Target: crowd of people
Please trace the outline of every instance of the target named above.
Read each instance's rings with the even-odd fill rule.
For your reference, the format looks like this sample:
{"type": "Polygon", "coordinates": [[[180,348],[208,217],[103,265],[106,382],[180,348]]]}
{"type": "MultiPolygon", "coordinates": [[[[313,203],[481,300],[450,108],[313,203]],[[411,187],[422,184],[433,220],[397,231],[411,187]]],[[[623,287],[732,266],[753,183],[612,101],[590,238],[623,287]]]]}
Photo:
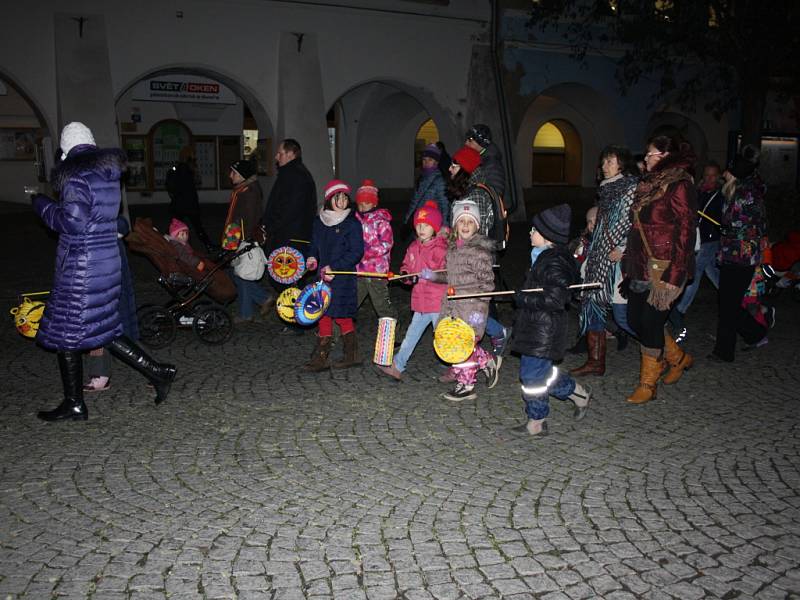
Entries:
{"type": "MultiPolygon", "coordinates": [[[[698,162],[689,145],[664,135],[649,139],[640,168],[628,148],[611,144],[600,153],[596,203],[587,215],[587,227],[577,241],[571,242],[572,209],[565,203],[536,213],[531,220],[529,267],[522,290],[512,291],[516,309],[512,323],[502,324],[490,294],[499,286],[495,265],[506,241],[496,227],[506,216],[502,198],[506,188],[502,156],[487,125],[477,124],[466,133],[464,145],[449,156],[441,143],[428,145],[422,152],[420,176],[402,222],[412,229],[400,267],[401,282],[411,287],[411,315],[401,315],[391,299],[387,279],[395,241],[391,213],[380,205],[380,189],[368,178],[354,191],[345,181],[331,180],[323,189],[323,205],[317,210],[316,185],[303,160],[298,140],[283,139],[276,154],[277,178],[265,203],[253,163],[244,159],[231,164],[229,177],[233,185],[224,226],[238,226],[244,239],[259,241],[267,254],[285,245],[300,246],[308,270],[330,286],[331,303],[314,327],[315,345],[303,370],[312,372],[360,366],[355,317],[368,296],[376,315],[398,321],[398,348],[390,365],[375,367],[381,375],[401,382],[415,348],[428,328],[451,316],[468,325],[473,336],[468,357],[444,370],[438,380],[453,385],[442,397],[453,402],[475,399],[480,374],[489,388],[497,384],[504,355],[511,349],[520,355],[519,378],[526,419],[517,430],[534,437],[548,435],[549,397],[572,401],[576,421],[585,418],[593,397],[587,378],[605,375],[609,329],[620,339],[635,339],[640,345],[640,379],[626,401],[639,405],[654,399],[659,385],[677,384],[696,359],[684,349],[689,334],[685,318],[704,275],[719,289],[719,314],[715,344],[708,359],[733,362],[738,334],[753,349],[764,344],[776,312],[761,302],[768,250],[763,182],[758,175],[758,151],[746,145],[724,171],[714,162],[704,165],[698,186],[693,179],[698,162]],[[568,371],[558,366],[567,352],[570,306],[577,301],[579,335],[585,340],[585,364],[568,371]],[[340,333],[342,356],[333,360],[334,325],[340,333]]],[[[165,399],[177,370],[150,358],[135,342],[135,328],[122,326],[131,294],[120,294],[124,248],[118,247],[119,180],[125,163],[120,151],[98,149],[86,126],[72,122],[61,134],[62,161],[55,172],[54,188],[60,196],[58,203],[40,194],[33,198],[34,207],[48,226],[60,234],[56,277],[37,339],[43,347],[57,351],[65,398],[56,409],[38,413],[43,420],[87,419],[83,393],[109,389],[108,365],[83,384],[81,354],[115,356],[142,372],[155,387],[157,403],[165,399]]],[[[188,243],[191,229],[208,251],[216,246],[202,228],[197,192],[191,184],[192,152],[184,153],[167,179],[172,215],[168,238],[184,261],[201,271],[205,264],[188,243]]],[[[238,294],[236,323],[243,325],[272,314],[284,284],[267,277],[270,285],[230,273],[238,294]]],[[[280,334],[302,336],[307,329],[287,323],[280,334]]]]}

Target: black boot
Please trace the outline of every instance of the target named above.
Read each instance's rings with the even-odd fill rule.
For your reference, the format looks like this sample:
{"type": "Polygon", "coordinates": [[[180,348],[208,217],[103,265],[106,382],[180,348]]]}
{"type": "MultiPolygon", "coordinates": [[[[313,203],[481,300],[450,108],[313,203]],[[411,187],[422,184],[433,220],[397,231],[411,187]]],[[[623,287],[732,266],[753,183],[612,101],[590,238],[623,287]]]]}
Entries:
{"type": "Polygon", "coordinates": [[[57,354],[64,395],[64,399],[58,407],[50,411],[38,411],[37,417],[45,421],[78,420],[88,420],[88,410],[83,399],[82,364],[81,352],[70,352],[61,352],[57,354]]]}
{"type": "Polygon", "coordinates": [[[176,374],[176,368],[173,364],[160,363],[152,358],[137,344],[125,336],[120,336],[107,347],[113,356],[140,372],[152,383],[156,392],[155,403],[159,404],[166,399],[176,374]]]}

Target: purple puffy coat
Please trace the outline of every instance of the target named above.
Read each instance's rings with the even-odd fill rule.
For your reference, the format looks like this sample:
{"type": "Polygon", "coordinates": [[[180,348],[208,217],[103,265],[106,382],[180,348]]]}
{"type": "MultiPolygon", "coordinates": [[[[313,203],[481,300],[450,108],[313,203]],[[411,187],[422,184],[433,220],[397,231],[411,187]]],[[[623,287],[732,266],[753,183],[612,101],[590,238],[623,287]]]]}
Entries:
{"type": "Polygon", "coordinates": [[[124,152],[116,149],[100,149],[91,145],[80,145],[72,149],[64,160],[53,172],[53,187],[60,195],[60,203],[38,194],[33,201],[34,209],[48,227],[59,234],[54,279],[36,339],[43,347],[58,351],[76,351],[103,347],[123,333],[118,307],[121,285],[121,265],[117,239],[117,217],[120,201],[120,178],[125,162],[124,152]]]}

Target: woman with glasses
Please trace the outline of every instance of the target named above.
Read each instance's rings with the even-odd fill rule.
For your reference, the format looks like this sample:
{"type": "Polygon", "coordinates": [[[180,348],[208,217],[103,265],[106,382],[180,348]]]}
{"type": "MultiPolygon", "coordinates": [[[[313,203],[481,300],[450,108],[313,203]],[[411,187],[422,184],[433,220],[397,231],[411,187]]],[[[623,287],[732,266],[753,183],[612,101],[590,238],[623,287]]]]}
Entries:
{"type": "Polygon", "coordinates": [[[630,215],[631,224],[622,267],[628,299],[627,319],[640,341],[641,360],[639,385],[627,399],[629,403],[642,404],[655,398],[657,386],[666,362],[670,369],[663,378],[663,384],[675,384],[693,363],[692,357],[681,349],[665,329],[665,324],[672,305],[680,295],[694,266],[695,225],[696,221],[696,194],[691,173],[695,162],[695,157],[689,144],[677,142],[668,136],[656,136],[649,141],[644,159],[647,171],[637,186],[630,215]]]}
{"type": "Polygon", "coordinates": [[[621,303],[613,304],[618,278],[618,266],[623,253],[630,226],[630,209],[638,179],[635,174],[636,166],[628,149],[620,146],[610,145],[601,152],[602,179],[597,194],[597,215],[586,261],[584,283],[600,283],[601,287],[584,291],[581,298],[580,331],[587,337],[588,358],[585,364],[569,372],[572,376],[603,375],[605,371],[606,339],[605,329],[609,311],[613,311],[617,323],[622,329],[618,335],[625,335],[624,330],[628,328],[625,305],[621,303]]]}

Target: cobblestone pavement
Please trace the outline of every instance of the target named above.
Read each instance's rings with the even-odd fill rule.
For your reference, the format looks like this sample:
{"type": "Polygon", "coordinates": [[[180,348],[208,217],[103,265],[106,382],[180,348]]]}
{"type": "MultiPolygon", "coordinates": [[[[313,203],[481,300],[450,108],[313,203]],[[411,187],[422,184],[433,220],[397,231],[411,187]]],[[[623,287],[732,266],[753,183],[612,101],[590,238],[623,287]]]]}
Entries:
{"type": "MultiPolygon", "coordinates": [[[[298,372],[313,344],[313,336],[277,337],[277,321],[239,327],[232,341],[221,347],[203,346],[186,330],[157,357],[177,363],[180,375],[168,401],[157,408],[142,378],[115,365],[110,391],[88,397],[88,423],[43,424],[34,413],[60,401],[60,387],[55,358],[16,334],[8,319],[0,334],[5,376],[2,397],[0,509],[0,598],[330,598],[343,599],[574,598],[746,598],[800,598],[800,489],[798,429],[798,303],[778,297],[778,327],[770,333],[770,344],[727,367],[707,363],[714,321],[713,294],[705,288],[688,316],[690,350],[699,357],[693,370],[676,386],[660,388],[658,400],[637,408],[623,402],[638,377],[636,349],[609,353],[608,375],[591,381],[597,397],[585,422],[573,424],[570,405],[553,404],[550,437],[534,441],[508,432],[524,418],[517,380],[518,359],[507,358],[497,388],[479,387],[479,399],[455,405],[437,398],[447,388],[433,380],[440,370],[426,336],[401,384],[379,377],[370,366],[317,375],[298,372]]],[[[53,243],[27,214],[9,213],[0,218],[3,310],[12,307],[16,293],[48,288],[52,271],[53,243]]],[[[142,259],[133,259],[140,301],[160,299],[153,269],[142,259]]],[[[376,328],[370,307],[359,313],[359,340],[367,356],[376,328]]],[[[512,284],[523,275],[512,259],[528,253],[516,248],[502,262],[512,284]]],[[[392,295],[406,309],[409,294],[398,287],[392,295]]]]}

